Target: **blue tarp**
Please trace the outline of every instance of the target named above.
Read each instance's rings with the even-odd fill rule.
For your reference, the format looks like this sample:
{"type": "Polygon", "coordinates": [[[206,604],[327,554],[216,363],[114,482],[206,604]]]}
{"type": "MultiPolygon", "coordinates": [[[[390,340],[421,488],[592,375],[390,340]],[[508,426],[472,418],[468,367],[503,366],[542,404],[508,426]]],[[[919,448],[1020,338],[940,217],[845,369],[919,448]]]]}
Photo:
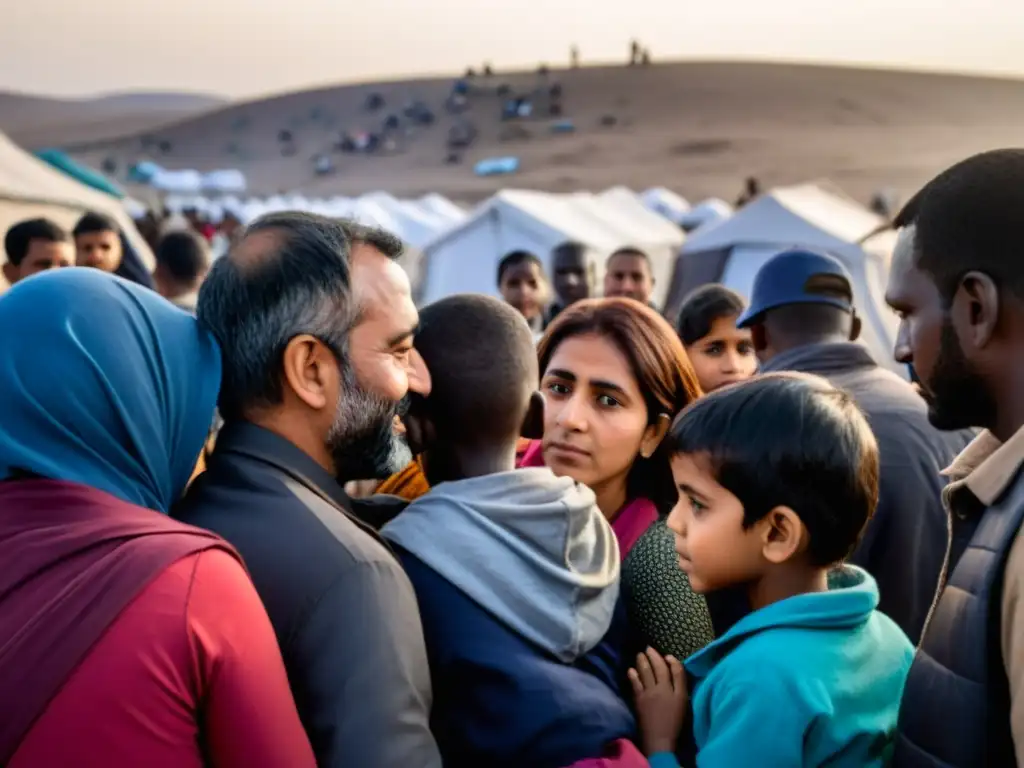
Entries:
{"type": "Polygon", "coordinates": [[[475,166],[474,171],[477,176],[487,176],[509,174],[514,173],[519,170],[520,161],[518,157],[492,157],[479,161],[475,166]]]}
{"type": "Polygon", "coordinates": [[[55,149],[46,149],[35,152],[35,156],[56,169],[85,185],[105,193],[117,199],[123,199],[126,195],[115,183],[99,172],[84,166],[73,160],[61,150],[55,149]]]}

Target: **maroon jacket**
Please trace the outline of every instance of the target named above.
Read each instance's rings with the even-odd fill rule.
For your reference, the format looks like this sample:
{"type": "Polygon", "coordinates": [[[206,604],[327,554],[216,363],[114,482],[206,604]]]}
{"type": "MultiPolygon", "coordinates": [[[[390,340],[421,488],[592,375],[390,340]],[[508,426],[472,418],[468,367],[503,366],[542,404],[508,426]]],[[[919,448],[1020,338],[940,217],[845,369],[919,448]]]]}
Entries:
{"type": "Polygon", "coordinates": [[[214,534],[178,522],[83,485],[39,479],[0,481],[0,656],[0,690],[18,695],[0,695],[0,766],[7,763],[30,728],[103,633],[139,593],[174,562],[203,550],[220,549],[238,558],[233,549],[214,534]]]}

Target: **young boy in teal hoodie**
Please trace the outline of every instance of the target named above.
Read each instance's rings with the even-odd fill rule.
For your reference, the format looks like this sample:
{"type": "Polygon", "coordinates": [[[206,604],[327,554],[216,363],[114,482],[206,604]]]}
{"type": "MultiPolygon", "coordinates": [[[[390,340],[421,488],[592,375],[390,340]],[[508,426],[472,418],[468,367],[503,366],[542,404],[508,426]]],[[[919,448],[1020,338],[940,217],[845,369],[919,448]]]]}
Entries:
{"type": "Polygon", "coordinates": [[[868,425],[850,397],[821,378],[798,374],[771,374],[709,394],[682,412],[667,437],[679,499],[667,522],[675,537],[679,563],[697,593],[741,586],[753,611],[683,665],[648,648],[630,672],[646,753],[653,768],[676,768],[675,744],[686,717],[691,715],[699,768],[872,767],[886,764],[904,685],[914,652],[911,643],[893,621],[877,611],[878,587],[867,572],[841,563],[854,547],[878,500],[879,449],[868,425]]]}

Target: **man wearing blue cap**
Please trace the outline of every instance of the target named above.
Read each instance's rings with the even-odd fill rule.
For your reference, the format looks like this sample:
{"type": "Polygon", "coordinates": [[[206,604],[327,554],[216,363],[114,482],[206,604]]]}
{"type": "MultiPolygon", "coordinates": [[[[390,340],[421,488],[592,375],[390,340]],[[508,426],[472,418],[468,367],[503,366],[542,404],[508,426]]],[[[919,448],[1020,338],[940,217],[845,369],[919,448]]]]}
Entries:
{"type": "Polygon", "coordinates": [[[896,621],[915,644],[920,638],[942,568],[947,546],[946,516],[940,497],[945,483],[938,473],[965,447],[973,435],[967,432],[941,433],[928,423],[927,405],[910,384],[877,364],[866,347],[856,342],[862,326],[854,306],[853,280],[842,262],[826,254],[794,248],[776,255],[762,266],[755,278],[750,305],[737,321],[738,326],[750,329],[763,372],[796,371],[824,376],[836,386],[848,391],[868,418],[879,444],[881,461],[880,494],[877,511],[850,561],[867,569],[880,585],[880,609],[896,621]]]}

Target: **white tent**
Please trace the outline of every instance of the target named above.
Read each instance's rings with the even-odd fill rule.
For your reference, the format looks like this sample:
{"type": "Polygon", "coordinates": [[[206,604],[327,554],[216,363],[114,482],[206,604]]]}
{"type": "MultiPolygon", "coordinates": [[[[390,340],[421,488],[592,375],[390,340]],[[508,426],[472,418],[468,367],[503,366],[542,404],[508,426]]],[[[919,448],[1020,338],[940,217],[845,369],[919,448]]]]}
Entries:
{"type": "Polygon", "coordinates": [[[677,243],[681,244],[684,236],[679,227],[675,224],[647,208],[639,196],[627,187],[617,186],[606,190],[597,196],[600,200],[627,215],[638,224],[643,226],[649,233],[649,237],[656,240],[677,243]]]}
{"type": "Polygon", "coordinates": [[[154,265],[153,255],[120,201],[113,197],[84,185],[25,152],[0,132],[0,233],[4,233],[15,223],[30,218],[45,217],[70,230],[85,212],[93,211],[109,215],[118,222],[131,244],[147,267],[152,269],[154,265]]]}
{"type": "Polygon", "coordinates": [[[549,274],[552,248],[566,241],[576,241],[586,246],[599,274],[608,254],[625,244],[622,235],[568,204],[564,198],[539,192],[504,190],[481,204],[468,219],[426,245],[417,284],[417,295],[422,305],[452,294],[470,292],[497,295],[496,271],[500,259],[513,250],[525,250],[538,255],[549,274]]]}
{"type": "Polygon", "coordinates": [[[363,197],[352,201],[352,207],[346,216],[366,226],[379,227],[397,235],[401,233],[400,225],[393,214],[377,202],[363,197]]]}
{"type": "Polygon", "coordinates": [[[690,208],[689,202],[676,193],[664,187],[656,187],[647,190],[641,194],[641,200],[648,209],[674,222],[678,222],[681,216],[687,212],[690,208]]]}
{"type": "Polygon", "coordinates": [[[469,214],[464,210],[446,197],[436,193],[432,193],[425,196],[416,201],[416,204],[428,211],[440,217],[451,224],[457,224],[465,221],[469,214]]]}
{"type": "Polygon", "coordinates": [[[842,260],[852,275],[855,305],[863,321],[861,340],[873,353],[879,363],[905,375],[905,371],[892,358],[898,322],[894,314],[887,309],[883,297],[892,240],[885,237],[873,237],[868,248],[859,244],[885,224],[882,219],[836,190],[819,183],[772,190],[736,212],[731,218],[693,234],[685,243],[677,263],[666,307],[674,313],[687,293],[702,284],[720,281],[749,298],[756,272],[770,257],[787,248],[801,247],[829,253],[842,260]]]}
{"type": "Polygon", "coordinates": [[[421,248],[450,227],[450,222],[419,208],[416,204],[398,200],[391,195],[383,192],[374,192],[363,196],[358,200],[368,202],[378,206],[388,213],[396,227],[392,232],[414,248],[421,248]]]}
{"type": "Polygon", "coordinates": [[[707,226],[711,226],[731,216],[733,212],[732,206],[719,198],[710,198],[698,204],[682,215],[677,221],[678,225],[687,232],[693,232],[707,226]]]}

